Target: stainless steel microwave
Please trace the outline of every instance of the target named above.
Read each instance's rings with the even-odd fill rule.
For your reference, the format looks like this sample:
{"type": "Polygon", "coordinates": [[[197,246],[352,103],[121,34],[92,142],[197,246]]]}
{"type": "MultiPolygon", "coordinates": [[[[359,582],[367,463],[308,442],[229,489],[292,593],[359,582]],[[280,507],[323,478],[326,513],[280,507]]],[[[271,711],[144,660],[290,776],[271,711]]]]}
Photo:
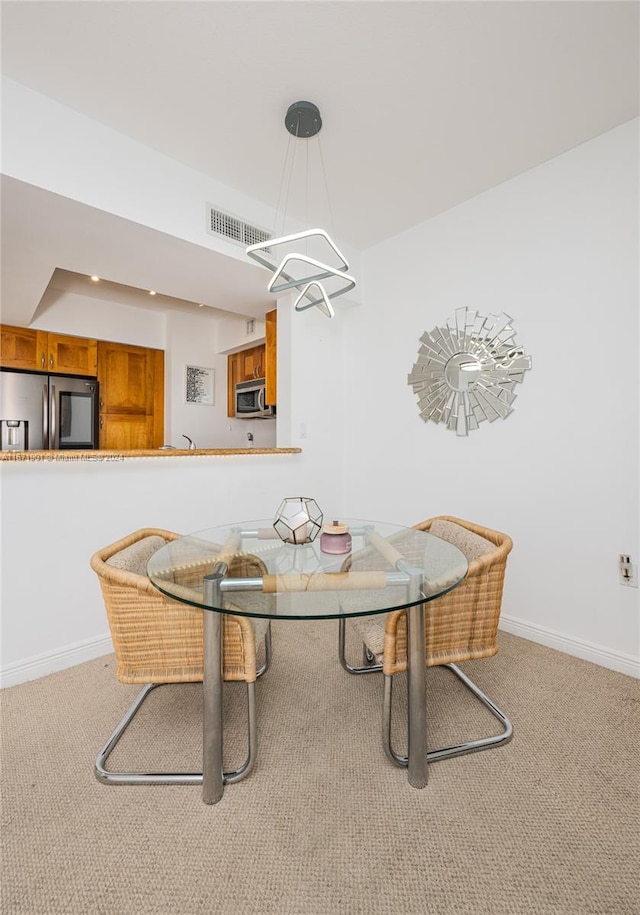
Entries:
{"type": "Polygon", "coordinates": [[[237,383],[235,387],[235,412],[236,418],[255,419],[267,419],[275,416],[275,406],[265,405],[265,378],[237,383]]]}

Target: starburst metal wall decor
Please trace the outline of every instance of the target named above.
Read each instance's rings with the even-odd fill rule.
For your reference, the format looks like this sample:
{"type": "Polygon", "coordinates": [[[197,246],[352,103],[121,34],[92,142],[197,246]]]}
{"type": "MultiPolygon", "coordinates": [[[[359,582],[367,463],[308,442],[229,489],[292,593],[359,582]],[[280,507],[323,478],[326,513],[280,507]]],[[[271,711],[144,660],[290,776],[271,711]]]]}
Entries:
{"type": "Polygon", "coordinates": [[[515,385],[524,381],[524,372],[531,368],[531,357],[526,355],[522,346],[516,344],[511,317],[505,314],[482,316],[476,311],[461,306],[445,324],[421,335],[417,360],[407,380],[417,396],[420,415],[425,422],[444,423],[459,436],[467,436],[470,430],[479,429],[479,423],[507,417],[513,410],[515,385]]]}

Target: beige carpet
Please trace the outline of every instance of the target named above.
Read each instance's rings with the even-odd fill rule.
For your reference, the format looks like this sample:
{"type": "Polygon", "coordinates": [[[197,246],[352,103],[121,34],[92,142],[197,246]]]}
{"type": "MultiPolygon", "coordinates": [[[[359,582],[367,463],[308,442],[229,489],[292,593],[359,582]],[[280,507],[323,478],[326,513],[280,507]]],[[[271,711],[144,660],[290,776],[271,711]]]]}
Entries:
{"type": "MultiPolygon", "coordinates": [[[[382,684],[376,676],[350,677],[338,666],[336,622],[281,622],[274,626],[274,662],[258,686],[259,754],[255,770],[245,781],[227,787],[221,804],[203,806],[199,787],[115,787],[100,785],[92,774],[94,756],[138,690],[116,683],[111,656],[2,692],[2,913],[25,915],[152,915],[334,915],[488,913],[492,915],[636,915],[640,914],[638,681],[502,633],[497,657],[463,666],[514,720],[515,736],[508,746],[432,764],[428,788],[418,792],[408,786],[405,772],[388,764],[380,743],[382,684]]],[[[159,688],[111,764],[199,767],[201,686],[159,688]]],[[[489,732],[494,720],[471,700],[448,671],[429,671],[430,742],[489,732]]],[[[227,719],[225,755],[232,766],[244,753],[244,687],[226,689],[227,719]]],[[[398,712],[398,740],[402,741],[402,715],[398,712]]]]}

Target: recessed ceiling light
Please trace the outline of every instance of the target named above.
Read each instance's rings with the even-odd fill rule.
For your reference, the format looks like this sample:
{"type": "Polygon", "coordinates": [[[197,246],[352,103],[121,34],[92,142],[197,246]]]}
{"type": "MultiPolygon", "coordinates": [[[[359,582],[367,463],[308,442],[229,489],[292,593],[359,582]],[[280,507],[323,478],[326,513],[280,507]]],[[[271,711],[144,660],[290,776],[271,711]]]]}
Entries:
{"type": "Polygon", "coordinates": [[[94,282],[98,282],[100,281],[100,277],[93,275],[89,278],[94,282]]]}
{"type": "Polygon", "coordinates": [[[156,295],[156,291],[154,290],[149,290],[149,294],[153,296],[154,295],[156,295]]]}

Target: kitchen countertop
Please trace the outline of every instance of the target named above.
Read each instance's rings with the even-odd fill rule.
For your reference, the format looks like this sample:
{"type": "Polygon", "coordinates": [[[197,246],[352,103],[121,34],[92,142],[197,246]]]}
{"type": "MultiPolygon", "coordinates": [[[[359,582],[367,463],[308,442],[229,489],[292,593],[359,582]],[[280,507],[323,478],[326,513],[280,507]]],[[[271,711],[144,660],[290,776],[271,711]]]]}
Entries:
{"type": "Polygon", "coordinates": [[[103,461],[121,461],[126,459],[187,457],[192,458],[201,457],[270,454],[294,454],[301,453],[301,448],[256,448],[197,449],[193,450],[185,449],[125,450],[119,451],[91,450],[87,451],[71,450],[45,451],[30,451],[0,452],[0,461],[11,462],[27,462],[40,463],[44,462],[103,461]]]}

